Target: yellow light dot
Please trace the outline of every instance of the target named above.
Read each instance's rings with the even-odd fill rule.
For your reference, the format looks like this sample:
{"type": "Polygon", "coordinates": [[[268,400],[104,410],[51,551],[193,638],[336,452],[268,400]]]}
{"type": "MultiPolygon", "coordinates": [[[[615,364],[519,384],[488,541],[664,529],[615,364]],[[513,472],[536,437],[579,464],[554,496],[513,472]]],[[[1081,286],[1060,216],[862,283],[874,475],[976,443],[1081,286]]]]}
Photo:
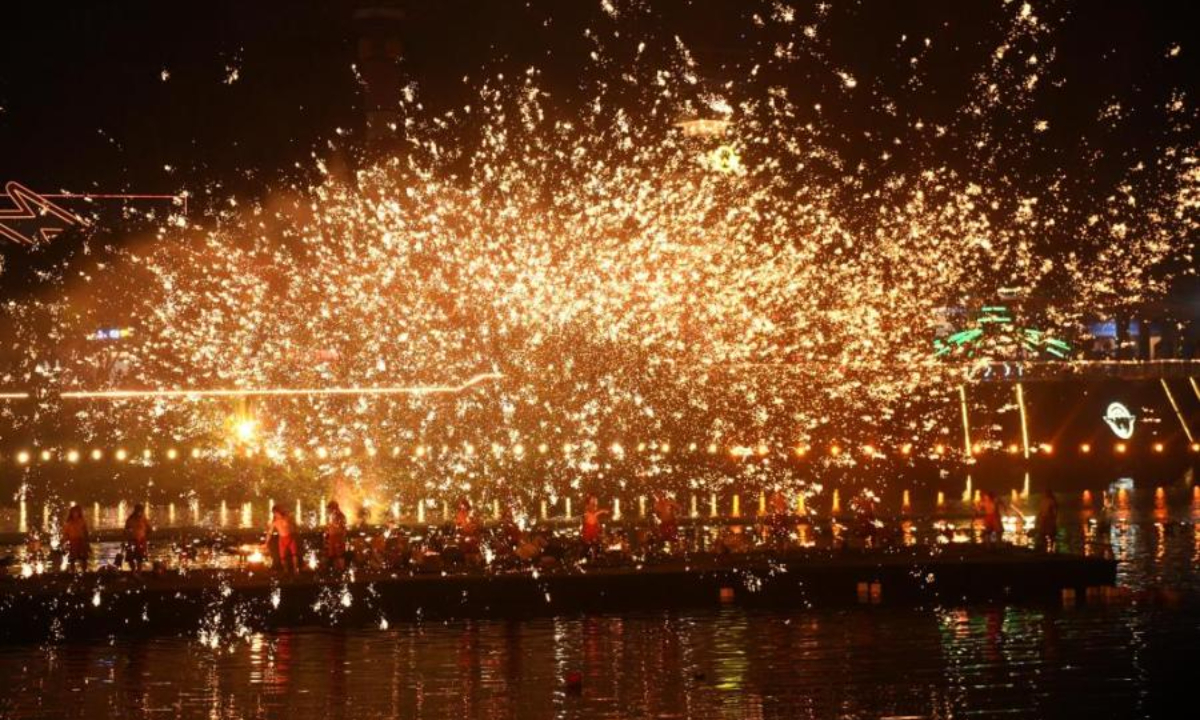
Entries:
{"type": "Polygon", "coordinates": [[[900,450],[902,455],[909,455],[911,452],[913,447],[911,443],[906,443],[901,446],[900,450]]]}
{"type": "Polygon", "coordinates": [[[1154,451],[1160,453],[1164,451],[1164,445],[1160,442],[1156,442],[1153,446],[1154,451]]]}
{"type": "Polygon", "coordinates": [[[831,446],[829,451],[831,456],[836,456],[840,455],[841,451],[840,447],[836,445],[831,446]]]}
{"type": "Polygon", "coordinates": [[[937,455],[943,455],[946,449],[943,444],[937,444],[934,449],[937,455]]]}
{"type": "Polygon", "coordinates": [[[797,446],[795,449],[795,454],[799,457],[803,457],[808,453],[808,448],[804,446],[797,446]]]}
{"type": "Polygon", "coordinates": [[[244,419],[236,423],[235,428],[236,438],[242,442],[249,442],[253,440],[257,434],[257,422],[252,419],[244,419]]]}
{"type": "Polygon", "coordinates": [[[538,452],[541,454],[545,454],[548,450],[548,446],[544,443],[538,445],[538,452]]]}
{"type": "Polygon", "coordinates": [[[174,447],[167,450],[166,456],[170,460],[175,460],[177,457],[177,451],[174,447]]]}
{"type": "Polygon", "coordinates": [[[708,445],[707,450],[709,454],[716,454],[718,449],[716,443],[712,443],[708,445]]]}
{"type": "Polygon", "coordinates": [[[1046,443],[1042,443],[1039,447],[1041,451],[1045,454],[1053,454],[1053,446],[1046,443]]]}
{"type": "Polygon", "coordinates": [[[1087,443],[1083,443],[1080,447],[1081,453],[1087,454],[1091,452],[1091,446],[1087,443]]]}
{"type": "Polygon", "coordinates": [[[52,456],[50,450],[42,450],[40,456],[42,461],[49,461],[52,456]]]}
{"type": "Polygon", "coordinates": [[[193,448],[190,453],[192,458],[198,458],[201,456],[201,452],[199,448],[193,448]]]}
{"type": "Polygon", "coordinates": [[[80,456],[78,450],[70,450],[67,454],[67,462],[74,463],[78,462],[80,456]]]}
{"type": "Polygon", "coordinates": [[[148,449],[144,449],[142,454],[143,458],[149,460],[152,456],[152,452],[151,450],[147,448],[148,449]]]}
{"type": "Polygon", "coordinates": [[[323,459],[327,458],[329,452],[323,446],[317,448],[317,454],[318,458],[323,459]]]}
{"type": "Polygon", "coordinates": [[[757,447],[757,454],[761,456],[765,456],[769,450],[768,446],[765,444],[759,444],[757,447]]]}
{"type": "Polygon", "coordinates": [[[1010,445],[1008,449],[1010,454],[1016,454],[1020,449],[1018,445],[1014,443],[1010,445]]]}
{"type": "Polygon", "coordinates": [[[30,456],[28,452],[24,451],[19,451],[16,457],[18,464],[25,464],[29,462],[30,456]]]}
{"type": "Polygon", "coordinates": [[[872,457],[876,454],[876,450],[873,446],[868,444],[863,446],[862,451],[867,457],[872,457]]]}
{"type": "Polygon", "coordinates": [[[1127,449],[1126,443],[1117,443],[1114,450],[1118,453],[1125,453],[1127,449]]]}
{"type": "Polygon", "coordinates": [[[661,445],[661,453],[664,454],[668,454],[670,451],[670,445],[665,443],[661,445]]]}
{"type": "Polygon", "coordinates": [[[127,453],[125,449],[120,448],[116,451],[115,456],[116,460],[120,461],[124,461],[127,457],[127,453]]]}
{"type": "Polygon", "coordinates": [[[1190,446],[1191,451],[1194,452],[1200,452],[1200,443],[1192,443],[1190,446]]]}
{"type": "Polygon", "coordinates": [[[91,453],[91,458],[94,460],[98,460],[102,459],[103,455],[102,451],[99,449],[94,449],[91,453]]]}

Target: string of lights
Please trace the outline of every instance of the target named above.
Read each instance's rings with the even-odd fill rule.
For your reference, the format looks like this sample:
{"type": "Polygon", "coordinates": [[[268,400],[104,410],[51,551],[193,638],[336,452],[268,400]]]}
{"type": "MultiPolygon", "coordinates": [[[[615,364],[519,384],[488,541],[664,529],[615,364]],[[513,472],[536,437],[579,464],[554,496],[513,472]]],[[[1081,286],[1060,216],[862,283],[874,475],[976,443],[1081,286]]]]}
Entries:
{"type": "MultiPolygon", "coordinates": [[[[22,465],[63,462],[73,465],[85,460],[142,463],[184,460],[225,460],[235,458],[262,458],[275,461],[388,456],[397,459],[423,459],[460,453],[467,456],[483,452],[520,458],[555,455],[548,444],[541,443],[529,448],[522,444],[508,445],[494,444],[482,449],[469,444],[457,447],[418,445],[403,447],[397,445],[384,452],[374,445],[365,445],[362,449],[317,447],[309,449],[295,448],[290,451],[254,446],[198,446],[182,449],[175,447],[144,448],[139,452],[120,447],[113,449],[95,447],[84,450],[72,447],[49,449],[23,449],[0,455],[0,462],[7,460],[22,465]]],[[[801,460],[825,457],[863,459],[914,458],[961,459],[966,454],[942,444],[919,448],[909,443],[887,449],[867,444],[856,448],[842,444],[832,444],[820,449],[805,445],[788,448],[773,447],[765,444],[725,446],[711,443],[703,446],[693,442],[680,451],[664,443],[638,443],[627,449],[622,443],[613,443],[607,450],[611,457],[621,459],[632,453],[655,456],[678,454],[747,460],[756,458],[785,457],[801,460]]],[[[989,455],[1023,455],[1021,444],[1013,443],[1007,446],[975,444],[969,456],[972,460],[989,455]]],[[[1200,441],[1183,445],[1154,441],[1144,446],[1153,454],[1164,454],[1170,449],[1200,453],[1200,441]]],[[[1031,453],[1051,457],[1057,449],[1047,442],[1031,446],[1031,453]]],[[[1138,449],[1128,442],[1116,442],[1110,446],[1114,455],[1128,454],[1138,449]]],[[[1098,448],[1090,443],[1082,443],[1076,448],[1079,455],[1090,455],[1098,448]]],[[[558,448],[563,455],[569,455],[583,446],[567,444],[558,448]]]]}

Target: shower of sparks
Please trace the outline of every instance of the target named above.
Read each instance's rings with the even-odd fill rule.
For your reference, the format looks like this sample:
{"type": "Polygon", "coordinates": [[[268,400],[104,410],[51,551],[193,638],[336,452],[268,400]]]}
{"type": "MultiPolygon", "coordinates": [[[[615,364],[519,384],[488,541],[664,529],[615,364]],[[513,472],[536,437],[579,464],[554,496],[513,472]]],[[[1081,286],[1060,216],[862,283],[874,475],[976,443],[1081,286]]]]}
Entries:
{"type": "MultiPolygon", "coordinates": [[[[330,172],[317,185],[288,187],[259,202],[233,198],[205,218],[174,216],[114,260],[74,271],[66,299],[4,310],[30,336],[40,317],[51,316],[65,356],[52,361],[36,342],[10,377],[54,387],[31,418],[60,413],[82,437],[213,436],[228,430],[230,409],[169,400],[227,395],[253,399],[258,436],[269,457],[294,458],[293,448],[316,449],[322,473],[360,483],[390,483],[389,455],[325,453],[324,448],[420,446],[414,474],[430,489],[471,489],[497,482],[556,493],[568,484],[668,480],[705,488],[736,471],[680,470],[684,446],[804,448],[856,437],[882,446],[953,445],[955,387],[929,349],[947,307],[990,300],[1012,286],[1045,300],[1046,325],[1069,328],[1090,308],[1120,308],[1163,292],[1173,266],[1193,253],[1200,180],[1194,139],[1187,137],[1129,163],[1125,181],[1078,200],[1079,183],[1062,172],[1020,185],[1009,169],[1031,161],[1056,126],[1035,98],[1053,72],[1052,30],[1028,5],[1008,5],[1009,20],[954,118],[927,119],[857,70],[832,68],[825,97],[802,97],[785,82],[796,64],[825,64],[825,9],[810,17],[776,2],[753,20],[768,41],[750,43],[742,82],[713,82],[681,41],[589,33],[596,67],[590,102],[566,109],[541,87],[539,70],[489,79],[459,110],[433,116],[406,92],[401,152],[347,178],[330,172]],[[850,160],[834,148],[842,130],[823,118],[830,92],[908,119],[909,137],[862,140],[877,160],[850,160]],[[115,308],[138,330],[117,352],[99,343],[70,343],[106,325],[115,308]],[[59,407],[54,399],[108,398],[113,403],[59,407]],[[458,377],[473,378],[458,387],[404,389],[458,377]],[[489,452],[485,449],[548,446],[560,453],[489,452]],[[657,66],[644,60],[655,41],[670,59],[657,66]],[[649,443],[640,454],[610,450],[638,442],[649,443]],[[951,408],[941,416],[921,411],[935,402],[951,408]]],[[[783,459],[756,452],[736,473],[807,482],[783,459]]],[[[1168,126],[1185,129],[1194,115],[1181,99],[1165,110],[1168,126]]],[[[613,1],[603,4],[614,24],[650,10],[613,1]]],[[[847,452],[822,458],[828,466],[856,462],[847,452]]],[[[1098,115],[1105,124],[1121,121],[1120,106],[1098,115]]],[[[915,57],[910,87],[920,87],[922,67],[915,57]]]]}

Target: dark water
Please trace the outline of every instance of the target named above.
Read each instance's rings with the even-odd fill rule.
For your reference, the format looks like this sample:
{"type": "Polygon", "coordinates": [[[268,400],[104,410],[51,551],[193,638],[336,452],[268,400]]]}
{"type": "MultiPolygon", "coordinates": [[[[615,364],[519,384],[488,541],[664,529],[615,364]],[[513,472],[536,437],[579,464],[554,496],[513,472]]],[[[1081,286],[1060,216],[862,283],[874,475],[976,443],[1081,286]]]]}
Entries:
{"type": "MultiPolygon", "coordinates": [[[[30,718],[88,717],[305,718],[464,717],[505,718],[721,718],[1190,717],[1180,704],[1194,701],[1200,675],[1200,506],[1184,501],[1165,513],[1146,501],[1115,517],[1111,531],[1093,539],[1120,559],[1120,581],[1130,594],[1115,604],[1068,608],[1027,606],[908,609],[885,607],[759,612],[738,609],[505,621],[466,621],[394,625],[388,629],[310,629],[226,639],[216,648],[203,645],[194,637],[163,637],[0,648],[0,716],[30,718]],[[574,672],[583,678],[577,693],[566,679],[574,672]]],[[[1085,523],[1069,523],[1066,541],[1081,547],[1085,523]]]]}

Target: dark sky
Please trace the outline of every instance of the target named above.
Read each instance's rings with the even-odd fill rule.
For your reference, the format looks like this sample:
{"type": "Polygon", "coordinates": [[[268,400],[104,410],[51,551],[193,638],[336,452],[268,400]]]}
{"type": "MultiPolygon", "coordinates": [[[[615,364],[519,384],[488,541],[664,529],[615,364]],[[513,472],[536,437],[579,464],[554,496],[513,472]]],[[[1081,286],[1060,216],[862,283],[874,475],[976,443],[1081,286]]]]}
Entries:
{"type": "MultiPolygon", "coordinates": [[[[122,1],[6,3],[0,66],[0,180],[17,179],[37,189],[167,192],[205,182],[252,187],[302,162],[340,127],[353,133],[361,129],[358,89],[350,68],[354,60],[353,3],[348,1],[208,0],[201,2],[122,1]],[[228,66],[238,68],[238,82],[225,84],[228,66]]],[[[505,0],[409,0],[406,71],[433,105],[463,101],[462,75],[478,76],[485,65],[541,65],[566,97],[589,48],[581,32],[590,26],[603,33],[616,26],[601,13],[599,0],[516,2],[505,0]]],[[[1164,49],[1177,41],[1187,49],[1187,3],[1091,0],[1034,6],[1048,17],[1068,16],[1057,36],[1058,68],[1068,81],[1061,90],[1061,112],[1078,106],[1088,118],[1102,97],[1118,93],[1157,103],[1172,86],[1196,87],[1192,61],[1163,64],[1164,49]]],[[[932,82],[921,91],[931,112],[960,105],[972,42],[987,52],[987,24],[1005,10],[1000,3],[935,1],[836,3],[827,26],[833,63],[853,69],[857,77],[885,76],[897,68],[897,36],[903,32],[937,40],[932,82]]],[[[625,29],[667,39],[674,30],[697,47],[717,47],[737,53],[749,26],[746,0],[661,2],[652,3],[670,27],[639,21],[625,29]]],[[[813,11],[811,3],[795,3],[801,22],[813,11]]],[[[847,124],[863,122],[853,107],[847,107],[847,124]]],[[[1114,138],[1117,144],[1143,142],[1145,137],[1114,138]]],[[[797,78],[799,87],[813,79],[797,78]]]]}

